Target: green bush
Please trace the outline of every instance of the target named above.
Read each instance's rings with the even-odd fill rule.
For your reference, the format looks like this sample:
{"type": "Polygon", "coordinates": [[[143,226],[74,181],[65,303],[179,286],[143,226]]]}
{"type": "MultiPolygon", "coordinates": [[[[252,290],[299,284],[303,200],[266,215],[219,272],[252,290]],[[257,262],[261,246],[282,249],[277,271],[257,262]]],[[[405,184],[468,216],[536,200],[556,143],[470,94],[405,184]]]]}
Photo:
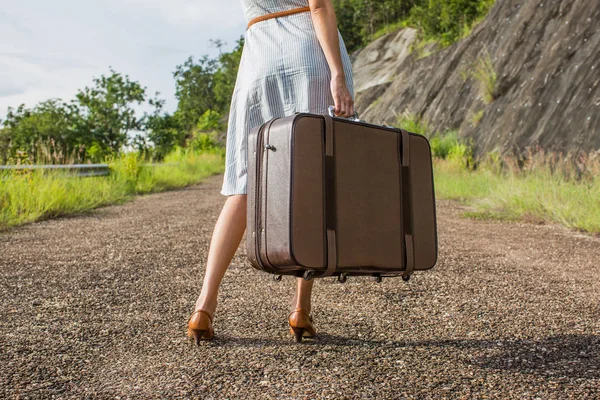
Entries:
{"type": "Polygon", "coordinates": [[[396,124],[399,127],[413,133],[419,134],[424,136],[428,136],[430,131],[429,125],[427,121],[421,117],[420,117],[415,114],[407,112],[405,112],[398,116],[396,124]]]}
{"type": "Polygon", "coordinates": [[[469,154],[468,147],[459,141],[458,136],[458,131],[452,130],[447,132],[444,134],[435,134],[430,141],[432,151],[435,157],[445,159],[452,156],[454,157],[469,154]]]}
{"type": "Polygon", "coordinates": [[[218,132],[206,132],[194,131],[193,136],[188,142],[186,146],[192,149],[197,152],[219,152],[223,146],[218,143],[215,138],[218,132]]]}
{"type": "Polygon", "coordinates": [[[200,131],[220,131],[226,128],[222,125],[221,118],[222,118],[221,114],[215,111],[211,110],[207,110],[199,119],[197,124],[196,129],[200,131]]]}

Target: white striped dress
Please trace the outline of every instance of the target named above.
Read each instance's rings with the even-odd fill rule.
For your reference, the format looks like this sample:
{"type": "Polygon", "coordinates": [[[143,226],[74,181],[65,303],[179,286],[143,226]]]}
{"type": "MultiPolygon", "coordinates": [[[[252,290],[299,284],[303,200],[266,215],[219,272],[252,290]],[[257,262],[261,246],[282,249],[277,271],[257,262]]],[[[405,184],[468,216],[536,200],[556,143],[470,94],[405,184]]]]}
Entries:
{"type": "MultiPolygon", "coordinates": [[[[246,194],[247,180],[247,141],[249,130],[273,118],[292,115],[296,112],[327,113],[328,106],[334,104],[330,88],[331,73],[324,54],[316,35],[310,12],[304,12],[266,20],[255,23],[244,33],[244,45],[229,114],[226,148],[226,166],[221,194],[227,196],[237,194],[246,194]]],[[[308,6],[308,0],[241,0],[247,21],[259,16],[274,12],[308,6]]],[[[354,92],[351,62],[341,35],[338,29],[338,34],[343,65],[347,86],[354,100],[354,92]]]]}

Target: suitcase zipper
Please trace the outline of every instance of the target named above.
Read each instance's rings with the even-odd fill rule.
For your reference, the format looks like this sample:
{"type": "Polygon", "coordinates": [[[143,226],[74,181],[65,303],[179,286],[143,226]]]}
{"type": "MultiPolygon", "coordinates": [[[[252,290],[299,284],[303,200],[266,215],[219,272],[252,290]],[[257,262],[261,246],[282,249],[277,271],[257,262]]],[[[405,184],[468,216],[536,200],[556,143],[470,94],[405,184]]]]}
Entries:
{"type": "Polygon", "coordinates": [[[255,217],[255,225],[256,229],[254,237],[255,241],[254,252],[255,250],[255,258],[263,271],[268,272],[264,266],[260,257],[260,247],[261,225],[260,223],[261,219],[261,211],[260,213],[261,205],[262,181],[261,171],[262,157],[262,149],[263,133],[266,128],[266,123],[258,132],[255,149],[255,160],[256,164],[255,171],[255,211],[254,209],[255,217]]]}
{"type": "Polygon", "coordinates": [[[261,258],[261,237],[265,227],[261,227],[262,215],[262,207],[261,203],[263,191],[262,181],[263,181],[262,175],[264,172],[264,156],[265,152],[264,139],[264,134],[266,130],[270,128],[273,123],[277,118],[276,118],[265,124],[263,128],[259,130],[256,145],[256,151],[260,152],[256,160],[257,165],[256,168],[256,175],[255,182],[256,190],[255,215],[257,231],[255,235],[255,243],[256,258],[262,270],[269,273],[276,273],[277,271],[267,265],[264,264],[261,258]]]}

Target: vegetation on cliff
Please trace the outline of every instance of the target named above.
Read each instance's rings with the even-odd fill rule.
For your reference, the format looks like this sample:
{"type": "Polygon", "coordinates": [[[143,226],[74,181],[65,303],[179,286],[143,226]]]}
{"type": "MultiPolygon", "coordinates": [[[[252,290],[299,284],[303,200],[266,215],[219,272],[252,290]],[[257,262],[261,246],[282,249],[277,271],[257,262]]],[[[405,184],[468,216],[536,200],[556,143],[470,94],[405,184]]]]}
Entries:
{"type": "Polygon", "coordinates": [[[339,27],[349,51],[353,51],[366,45],[383,34],[388,33],[400,27],[410,26],[418,29],[420,37],[426,41],[435,41],[444,47],[469,34],[473,24],[486,15],[496,0],[376,0],[334,0],[339,27]]]}

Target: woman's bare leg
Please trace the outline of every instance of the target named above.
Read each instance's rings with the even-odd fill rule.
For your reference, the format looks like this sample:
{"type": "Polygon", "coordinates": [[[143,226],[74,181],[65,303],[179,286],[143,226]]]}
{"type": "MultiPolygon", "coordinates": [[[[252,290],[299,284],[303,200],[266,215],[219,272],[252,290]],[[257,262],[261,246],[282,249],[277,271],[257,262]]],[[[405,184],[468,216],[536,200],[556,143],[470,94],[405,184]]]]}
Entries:
{"type": "Polygon", "coordinates": [[[292,301],[292,310],[296,308],[301,308],[306,309],[310,314],[311,308],[311,298],[314,279],[307,281],[302,278],[298,278],[296,291],[292,301]]]}
{"type": "MultiPolygon", "coordinates": [[[[246,208],[247,194],[228,196],[215,226],[209,249],[206,269],[201,292],[197,300],[195,309],[203,309],[214,315],[217,305],[217,297],[220,284],[230,263],[238,248],[246,228],[246,208]]],[[[307,281],[302,278],[297,279],[297,288],[292,303],[292,308],[303,308],[310,312],[312,288],[314,283],[314,279],[307,281]]]]}
{"type": "Polygon", "coordinates": [[[197,300],[195,309],[208,310],[213,316],[217,306],[217,297],[220,284],[225,273],[229,265],[239,246],[246,228],[247,194],[228,196],[219,216],[214,229],[209,249],[206,269],[201,292],[197,300]]]}

